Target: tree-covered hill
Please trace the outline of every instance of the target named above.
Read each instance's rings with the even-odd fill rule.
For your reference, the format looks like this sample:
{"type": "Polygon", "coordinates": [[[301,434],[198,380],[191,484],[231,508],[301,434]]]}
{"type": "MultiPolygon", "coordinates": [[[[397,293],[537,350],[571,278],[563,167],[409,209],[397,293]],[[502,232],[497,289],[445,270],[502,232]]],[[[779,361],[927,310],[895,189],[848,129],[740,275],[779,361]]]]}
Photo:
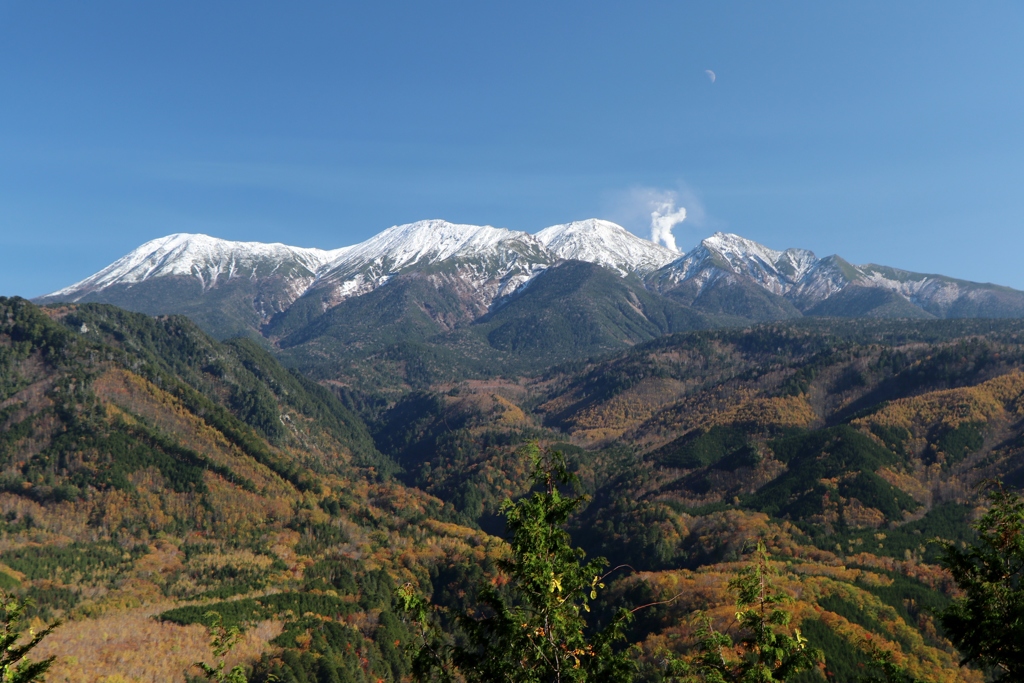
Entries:
{"type": "Polygon", "coordinates": [[[112,663],[119,661],[144,668],[141,661],[168,659],[157,680],[181,680],[183,667],[205,655],[205,644],[195,650],[194,628],[174,625],[201,622],[211,604],[244,596],[258,606],[247,621],[269,623],[250,650],[274,650],[267,640],[287,638],[303,613],[347,615],[340,635],[360,650],[350,680],[373,680],[409,665],[406,657],[378,644],[394,640],[375,636],[382,628],[399,628],[389,615],[394,581],[426,581],[453,557],[485,557],[489,541],[479,531],[454,525],[443,503],[393,480],[396,464],[377,450],[364,424],[332,392],[279,365],[259,344],[243,339],[218,344],[185,318],[152,318],[96,304],[41,309],[19,298],[0,301],[0,580],[4,587],[34,599],[38,616],[72,620],[46,642],[59,657],[50,674],[88,681],[121,673],[112,663]],[[103,643],[90,648],[79,624],[95,621],[109,631],[103,643]],[[137,631],[162,634],[136,651],[137,631]],[[181,606],[161,623],[150,616],[181,606]]]}
{"type": "MultiPolygon", "coordinates": [[[[410,624],[392,603],[397,585],[409,584],[452,612],[476,609],[476,589],[484,583],[501,587],[502,500],[519,499],[531,489],[530,466],[521,449],[532,442],[563,452],[588,501],[567,524],[576,544],[618,566],[593,613],[599,625],[619,609],[672,600],[641,612],[626,633],[644,680],[658,680],[656,663],[694,647],[694,610],[703,610],[720,629],[734,610],[728,584],[763,540],[800,626],[839,680],[853,680],[866,659],[865,638],[895,651],[907,671],[926,680],[979,680],[976,672],[961,668],[934,615],[952,594],[930,539],[969,540],[979,501],[976,484],[991,477],[1015,486],[1024,480],[1024,326],[1014,321],[800,321],[749,328],[642,335],[672,312],[648,305],[628,284],[571,265],[550,269],[551,289],[537,288],[532,304],[515,298],[484,321],[446,334],[475,335],[475,346],[446,346],[428,333],[346,361],[346,372],[366,372],[367,382],[349,383],[285,368],[263,345],[245,338],[216,342],[183,317],[147,317],[98,304],[40,308],[17,298],[0,301],[0,583],[37,603],[36,616],[70,620],[46,641],[58,676],[83,682],[118,673],[129,680],[181,680],[185,665],[207,656],[200,626],[211,609],[245,632],[238,654],[257,680],[400,681],[411,673],[410,624]],[[488,367],[463,349],[497,349],[488,335],[563,300],[553,292],[578,292],[574,305],[636,339],[584,360],[574,342],[534,363],[488,367]],[[604,309],[588,293],[614,284],[627,308],[604,309]],[[145,663],[155,657],[172,663],[156,674],[145,663]]],[[[525,328],[506,338],[529,341],[538,332],[525,328]]],[[[396,299],[413,321],[418,308],[396,299]]],[[[799,680],[822,680],[813,670],[799,680]]]]}
{"type": "Polygon", "coordinates": [[[552,364],[605,356],[666,334],[742,323],[742,318],[708,315],[646,289],[636,277],[623,278],[609,269],[579,261],[569,261],[543,271],[524,288],[495,302],[489,311],[474,305],[473,293],[465,291],[458,281],[435,274],[416,273],[399,276],[368,294],[347,300],[322,313],[318,304],[301,300],[271,323],[266,331],[279,347],[282,361],[310,376],[363,387],[386,386],[419,388],[462,379],[536,374],[552,364]],[[311,305],[319,310],[303,314],[311,305]]]}
{"type": "Polygon", "coordinates": [[[981,481],[993,478],[1018,486],[1024,470],[1024,421],[1018,407],[1024,397],[1024,328],[1019,321],[923,321],[918,323],[881,321],[803,321],[744,330],[692,332],[658,338],[610,358],[552,368],[542,376],[516,381],[464,381],[410,394],[386,410],[366,414],[379,447],[403,464],[405,481],[434,493],[486,528],[501,528],[494,515],[502,499],[526,492],[528,476],[513,456],[517,445],[536,438],[564,451],[593,501],[572,523],[575,538],[589,551],[640,572],[618,584],[618,600],[637,605],[672,597],[680,586],[696,592],[658,618],[642,617],[633,633],[651,653],[687,638],[687,612],[722,600],[731,573],[756,538],[768,537],[772,554],[785,559],[794,592],[805,595],[802,620],[841,669],[852,677],[866,659],[859,643],[866,636],[898,644],[913,669],[930,681],[973,673],[957,672],[932,615],[948,598],[949,583],[937,566],[936,538],[968,541],[981,481]]]}

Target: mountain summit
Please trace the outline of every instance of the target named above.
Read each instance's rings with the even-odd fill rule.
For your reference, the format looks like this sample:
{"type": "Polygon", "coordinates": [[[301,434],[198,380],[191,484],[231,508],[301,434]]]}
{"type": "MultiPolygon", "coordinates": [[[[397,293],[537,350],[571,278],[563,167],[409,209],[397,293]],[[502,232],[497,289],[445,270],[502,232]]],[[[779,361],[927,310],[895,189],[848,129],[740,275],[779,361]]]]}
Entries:
{"type": "Polygon", "coordinates": [[[63,289],[37,299],[39,303],[64,302],[91,302],[110,303],[126,309],[151,314],[181,313],[190,316],[203,328],[221,337],[250,333],[273,316],[289,308],[316,280],[318,273],[348,249],[326,250],[265,243],[229,241],[200,234],[179,233],[149,241],[90,277],[63,289]]]}
{"type": "Polygon", "coordinates": [[[462,225],[440,220],[426,220],[390,228],[361,243],[351,247],[322,269],[313,290],[324,293],[329,307],[349,297],[367,293],[401,273],[419,269],[462,279],[488,303],[498,296],[510,293],[555,261],[536,237],[526,233],[488,226],[462,225]]]}
{"type": "Polygon", "coordinates": [[[278,243],[238,242],[224,240],[201,234],[178,233],[149,241],[95,274],[79,282],[51,294],[45,298],[60,298],[77,303],[92,293],[119,285],[134,285],[154,278],[184,276],[195,278],[204,291],[211,289],[217,285],[218,280],[245,277],[252,279],[277,275],[291,280],[312,282],[318,270],[347,250],[343,249],[332,251],[293,247],[278,243]]]}
{"type": "Polygon", "coordinates": [[[645,276],[680,258],[681,254],[630,233],[623,227],[611,222],[597,219],[587,220],[552,226],[537,233],[536,238],[547,248],[562,259],[586,261],[614,270],[624,276],[631,273],[641,276],[645,276]]]}

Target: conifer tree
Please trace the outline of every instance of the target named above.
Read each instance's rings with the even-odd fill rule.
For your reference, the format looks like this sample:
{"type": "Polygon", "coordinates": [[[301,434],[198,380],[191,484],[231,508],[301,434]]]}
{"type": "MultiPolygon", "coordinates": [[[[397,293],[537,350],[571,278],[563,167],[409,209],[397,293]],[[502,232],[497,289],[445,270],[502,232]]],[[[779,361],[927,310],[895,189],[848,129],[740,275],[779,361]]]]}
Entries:
{"type": "Polygon", "coordinates": [[[51,624],[42,630],[34,633],[30,629],[28,641],[19,644],[23,634],[21,627],[29,602],[0,591],[0,683],[29,683],[43,680],[43,676],[56,658],[52,656],[34,663],[27,655],[34,648],[59,625],[59,621],[51,624]]]}
{"type": "Polygon", "coordinates": [[[940,621],[948,636],[963,655],[962,665],[973,663],[991,670],[996,680],[1024,681],[1024,499],[1000,488],[989,494],[991,507],[975,526],[979,536],[978,541],[964,550],[946,542],[942,562],[965,594],[955,601],[940,615],[940,621]]]}

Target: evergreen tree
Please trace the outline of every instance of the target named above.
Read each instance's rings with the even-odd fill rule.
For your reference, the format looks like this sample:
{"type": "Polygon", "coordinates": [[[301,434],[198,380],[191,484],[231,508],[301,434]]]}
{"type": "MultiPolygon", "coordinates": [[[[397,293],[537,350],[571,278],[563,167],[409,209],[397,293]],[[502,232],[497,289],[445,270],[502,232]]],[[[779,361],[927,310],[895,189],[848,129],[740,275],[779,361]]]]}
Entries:
{"type": "Polygon", "coordinates": [[[948,636],[963,655],[962,665],[973,663],[991,670],[996,680],[1024,681],[1024,529],[1024,501],[1018,495],[999,489],[990,493],[991,507],[975,526],[979,536],[978,541],[964,550],[946,542],[943,562],[965,595],[954,601],[939,617],[948,636]]]}
{"type": "Polygon", "coordinates": [[[30,632],[29,641],[18,644],[22,636],[21,624],[24,620],[24,615],[29,603],[9,594],[0,592],[0,683],[29,683],[35,681],[42,681],[45,673],[56,657],[51,657],[35,662],[28,658],[27,654],[58,626],[61,622],[55,622],[37,633],[30,632]]]}

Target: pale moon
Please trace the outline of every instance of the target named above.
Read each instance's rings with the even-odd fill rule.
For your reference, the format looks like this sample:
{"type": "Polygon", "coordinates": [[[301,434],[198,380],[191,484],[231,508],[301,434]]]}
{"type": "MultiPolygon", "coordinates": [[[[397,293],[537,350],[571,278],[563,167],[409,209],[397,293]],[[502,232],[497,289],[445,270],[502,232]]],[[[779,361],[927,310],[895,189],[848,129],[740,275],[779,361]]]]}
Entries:
{"type": "Polygon", "coordinates": [[[715,72],[709,69],[704,71],[707,76],[713,84],[716,80],[716,76],[715,72]]]}

